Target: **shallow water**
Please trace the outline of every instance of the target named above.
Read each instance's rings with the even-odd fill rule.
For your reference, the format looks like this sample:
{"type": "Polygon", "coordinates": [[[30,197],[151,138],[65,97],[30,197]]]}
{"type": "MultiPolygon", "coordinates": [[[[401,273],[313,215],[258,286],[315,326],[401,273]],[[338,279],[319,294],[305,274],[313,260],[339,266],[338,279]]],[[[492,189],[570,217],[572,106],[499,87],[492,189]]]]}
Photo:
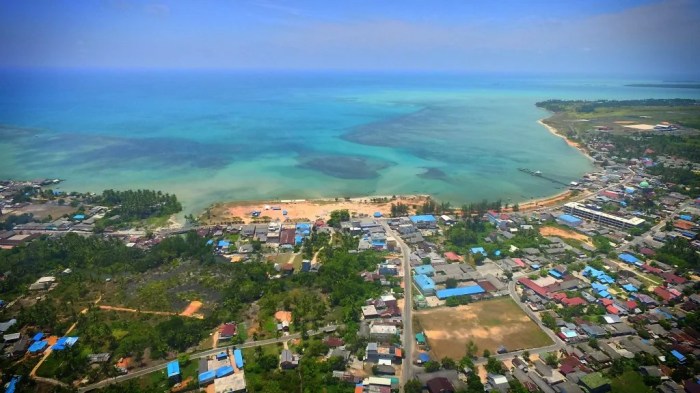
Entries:
{"type": "Polygon", "coordinates": [[[535,169],[568,183],[593,168],[587,158],[535,122],[548,114],[534,106],[535,101],[553,98],[623,99],[627,98],[697,97],[697,92],[687,89],[631,88],[623,84],[640,81],[498,77],[485,75],[278,73],[274,74],[200,71],[0,71],[0,152],[2,159],[0,178],[65,178],[62,189],[98,192],[106,188],[152,188],[177,193],[189,213],[216,201],[426,193],[456,203],[485,199],[522,200],[550,195],[560,191],[557,185],[516,171],[519,166],[535,169]]]}

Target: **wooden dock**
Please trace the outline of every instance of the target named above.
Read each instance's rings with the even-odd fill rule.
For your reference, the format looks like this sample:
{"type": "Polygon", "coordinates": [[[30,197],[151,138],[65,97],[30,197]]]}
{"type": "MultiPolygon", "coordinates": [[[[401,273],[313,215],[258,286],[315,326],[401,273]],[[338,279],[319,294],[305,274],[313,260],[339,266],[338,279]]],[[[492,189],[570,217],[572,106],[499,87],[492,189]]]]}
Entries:
{"type": "Polygon", "coordinates": [[[529,175],[540,178],[562,186],[568,187],[571,185],[570,184],[548,177],[542,174],[527,168],[518,168],[518,170],[529,175]]]}

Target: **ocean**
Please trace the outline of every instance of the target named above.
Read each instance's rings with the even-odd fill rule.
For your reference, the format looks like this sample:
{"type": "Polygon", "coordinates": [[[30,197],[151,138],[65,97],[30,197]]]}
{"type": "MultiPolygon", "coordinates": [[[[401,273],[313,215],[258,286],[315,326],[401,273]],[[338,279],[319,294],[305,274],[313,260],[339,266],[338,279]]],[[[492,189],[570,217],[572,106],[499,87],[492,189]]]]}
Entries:
{"type": "Polygon", "coordinates": [[[99,192],[106,188],[124,189],[147,188],[176,193],[188,212],[197,212],[216,201],[364,196],[369,195],[424,194],[458,205],[464,202],[501,199],[512,203],[562,192],[561,186],[519,172],[519,166],[539,171],[567,183],[594,169],[589,159],[536,122],[549,114],[535,107],[537,100],[556,99],[698,98],[698,90],[628,87],[624,84],[649,81],[454,74],[194,71],[36,70],[0,70],[0,179],[65,178],[60,189],[99,192]]]}

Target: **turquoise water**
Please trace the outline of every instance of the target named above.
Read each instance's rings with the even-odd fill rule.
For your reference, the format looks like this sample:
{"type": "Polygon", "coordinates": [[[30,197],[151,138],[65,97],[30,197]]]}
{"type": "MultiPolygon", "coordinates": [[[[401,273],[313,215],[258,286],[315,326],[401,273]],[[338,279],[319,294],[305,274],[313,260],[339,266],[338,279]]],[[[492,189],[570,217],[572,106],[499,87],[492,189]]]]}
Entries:
{"type": "Polygon", "coordinates": [[[0,178],[65,178],[62,189],[98,192],[106,188],[154,188],[176,193],[185,203],[187,211],[196,211],[215,201],[358,196],[424,193],[456,203],[485,199],[524,200],[560,192],[556,185],[518,172],[517,167],[535,168],[567,183],[593,168],[587,158],[536,123],[548,114],[534,106],[535,101],[553,98],[576,99],[606,99],[698,97],[696,90],[624,87],[632,81],[503,77],[482,75],[279,73],[274,74],[198,71],[0,71],[0,154],[2,158],[0,178]]]}

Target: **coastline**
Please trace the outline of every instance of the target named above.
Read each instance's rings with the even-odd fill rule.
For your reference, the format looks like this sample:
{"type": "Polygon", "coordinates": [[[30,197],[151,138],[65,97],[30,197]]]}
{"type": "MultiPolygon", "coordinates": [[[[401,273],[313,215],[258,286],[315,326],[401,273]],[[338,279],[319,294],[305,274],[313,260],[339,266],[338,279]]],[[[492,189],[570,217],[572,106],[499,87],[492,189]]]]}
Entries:
{"type": "Polygon", "coordinates": [[[536,122],[541,125],[545,128],[552,134],[558,137],[563,139],[568,145],[577,149],[589,159],[593,162],[595,161],[593,157],[591,157],[588,151],[580,143],[572,141],[557,129],[554,127],[545,123],[546,118],[542,118],[536,122]]]}
{"type": "MultiPolygon", "coordinates": [[[[352,216],[361,217],[372,217],[375,212],[381,212],[383,217],[389,217],[391,210],[391,205],[397,203],[408,205],[410,214],[416,213],[417,208],[432,196],[422,195],[415,195],[377,196],[371,196],[352,198],[329,198],[286,200],[241,201],[219,202],[212,205],[199,215],[199,219],[208,225],[218,225],[230,223],[259,223],[271,221],[288,221],[325,220],[330,218],[330,213],[334,210],[348,209],[352,216]],[[260,215],[256,219],[250,214],[254,211],[258,211],[260,215]]],[[[518,202],[520,212],[532,211],[542,208],[555,206],[569,200],[573,195],[572,190],[566,190],[553,195],[518,202]]],[[[513,212],[512,207],[502,209],[503,212],[513,212]]],[[[459,212],[459,208],[455,207],[454,212],[459,212]]]]}

